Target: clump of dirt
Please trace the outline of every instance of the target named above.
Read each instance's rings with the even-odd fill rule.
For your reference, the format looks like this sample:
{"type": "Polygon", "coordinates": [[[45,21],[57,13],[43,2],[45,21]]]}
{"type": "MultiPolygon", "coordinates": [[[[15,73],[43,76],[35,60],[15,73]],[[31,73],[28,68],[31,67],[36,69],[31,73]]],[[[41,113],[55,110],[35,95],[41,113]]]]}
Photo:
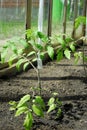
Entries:
{"type": "MultiPolygon", "coordinates": [[[[42,70],[40,70],[41,81],[42,87],[42,95],[45,100],[48,100],[49,96],[50,98],[53,92],[58,92],[59,96],[58,95],[59,100],[63,102],[62,109],[62,115],[60,119],[56,119],[55,116],[56,111],[51,112],[51,113],[48,117],[47,113],[44,118],[35,118],[32,130],[81,130],[87,130],[87,79],[85,78],[84,71],[82,63],[82,61],[79,62],[79,65],[74,65],[74,59],[72,56],[71,60],[64,59],[59,63],[55,61],[48,62],[46,65],[44,65],[42,70]]],[[[0,79],[0,130],[24,130],[23,125],[22,127],[24,117],[23,116],[15,118],[14,116],[14,112],[13,111],[9,111],[9,107],[10,107],[8,103],[10,100],[19,100],[23,95],[28,94],[26,93],[32,94],[32,87],[36,87],[38,86],[37,79],[37,75],[33,69],[31,69],[27,71],[13,77],[10,77],[6,79],[0,79]]]]}

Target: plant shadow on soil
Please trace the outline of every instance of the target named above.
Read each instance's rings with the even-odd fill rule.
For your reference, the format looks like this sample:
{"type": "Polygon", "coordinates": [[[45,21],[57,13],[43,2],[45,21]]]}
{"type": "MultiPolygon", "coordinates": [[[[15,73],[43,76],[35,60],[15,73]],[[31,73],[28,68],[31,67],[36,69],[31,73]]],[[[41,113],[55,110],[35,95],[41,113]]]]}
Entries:
{"type": "MultiPolygon", "coordinates": [[[[82,66],[82,61],[79,62],[79,65],[74,65],[74,59],[72,56],[71,60],[64,59],[59,63],[54,60],[49,62],[44,65],[42,70],[40,70],[42,89],[42,96],[46,102],[51,96],[53,92],[58,92],[58,97],[60,101],[62,101],[63,104],[61,110],[62,108],[62,114],[60,118],[56,120],[56,110],[50,113],[48,116],[46,113],[44,118],[36,118],[35,116],[34,123],[32,129],[33,130],[87,130],[87,80],[84,75],[83,64],[82,66]]],[[[32,94],[32,87],[37,87],[37,75],[33,69],[31,69],[27,71],[13,77],[2,79],[0,79],[0,130],[24,130],[23,125],[22,127],[24,117],[22,116],[16,118],[14,117],[14,113],[13,111],[9,111],[9,107],[10,107],[8,103],[10,100],[14,100],[18,101],[23,95],[28,94],[26,93],[32,94]]]]}

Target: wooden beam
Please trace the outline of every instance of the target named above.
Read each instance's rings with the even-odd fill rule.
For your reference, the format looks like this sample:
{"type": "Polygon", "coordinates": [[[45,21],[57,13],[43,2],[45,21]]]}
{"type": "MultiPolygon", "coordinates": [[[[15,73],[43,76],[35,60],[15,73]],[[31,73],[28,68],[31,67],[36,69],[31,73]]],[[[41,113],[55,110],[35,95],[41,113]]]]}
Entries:
{"type": "MultiPolygon", "coordinates": [[[[67,14],[67,0],[65,0],[64,3],[64,10],[63,15],[64,13],[63,17],[64,15],[63,24],[63,34],[65,34],[66,34],[66,26],[67,14]]],[[[63,39],[65,39],[65,35],[63,37],[63,39]]]]}
{"type": "Polygon", "coordinates": [[[31,27],[31,15],[32,11],[31,13],[32,7],[32,0],[27,0],[26,7],[26,29],[30,29],[31,27]]]}
{"type": "Polygon", "coordinates": [[[49,6],[48,9],[48,32],[47,33],[48,37],[51,36],[52,30],[52,10],[53,4],[53,0],[49,0],[48,5],[49,6]]]}
{"type": "MultiPolygon", "coordinates": [[[[83,17],[84,15],[86,18],[87,13],[86,15],[87,11],[86,13],[87,7],[87,0],[83,0],[83,17]]],[[[86,36],[87,34],[86,35],[87,31],[86,29],[87,27],[86,28],[87,25],[83,25],[83,30],[82,28],[83,32],[83,36],[86,36]]]]}
{"type": "Polygon", "coordinates": [[[75,19],[77,18],[78,14],[78,0],[75,0],[74,3],[74,16],[73,29],[72,36],[74,39],[75,35],[75,30],[76,32],[75,25],[75,19]]]}

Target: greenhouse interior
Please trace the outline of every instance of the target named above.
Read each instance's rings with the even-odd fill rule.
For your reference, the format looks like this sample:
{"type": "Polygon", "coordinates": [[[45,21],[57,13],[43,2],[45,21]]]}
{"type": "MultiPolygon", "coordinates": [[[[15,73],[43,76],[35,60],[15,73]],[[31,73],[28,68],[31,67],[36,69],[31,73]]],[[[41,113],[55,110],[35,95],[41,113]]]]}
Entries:
{"type": "Polygon", "coordinates": [[[87,130],[87,0],[0,0],[0,130],[87,130]]]}

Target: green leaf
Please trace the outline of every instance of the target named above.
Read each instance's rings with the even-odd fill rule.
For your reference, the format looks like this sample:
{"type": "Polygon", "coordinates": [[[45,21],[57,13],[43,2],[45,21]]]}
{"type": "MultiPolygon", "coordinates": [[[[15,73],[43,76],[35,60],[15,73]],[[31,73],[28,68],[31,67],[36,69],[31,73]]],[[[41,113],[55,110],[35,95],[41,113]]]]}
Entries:
{"type": "Polygon", "coordinates": [[[32,59],[32,63],[33,62],[37,61],[37,58],[33,58],[35,59],[32,59]]]}
{"type": "Polygon", "coordinates": [[[48,43],[49,41],[47,36],[41,32],[37,32],[38,37],[40,38],[43,43],[48,43]]]}
{"type": "Polygon", "coordinates": [[[62,111],[59,107],[57,114],[57,118],[61,117],[62,111]]]}
{"type": "Polygon", "coordinates": [[[45,104],[42,98],[40,97],[42,96],[36,96],[34,100],[33,101],[34,103],[38,105],[42,108],[45,109],[45,104]]]}
{"type": "Polygon", "coordinates": [[[28,53],[27,57],[31,56],[37,53],[34,51],[30,51],[32,52],[28,53]]]}
{"type": "Polygon", "coordinates": [[[31,112],[28,112],[24,121],[24,124],[23,124],[25,128],[25,130],[31,130],[31,129],[33,122],[33,117],[31,112]]]}
{"type": "Polygon", "coordinates": [[[41,39],[41,40],[43,43],[43,45],[47,45],[45,44],[49,43],[50,40],[49,40],[47,36],[41,39]]]}
{"type": "Polygon", "coordinates": [[[64,52],[65,57],[68,59],[70,59],[70,50],[66,49],[64,52]]]}
{"type": "Polygon", "coordinates": [[[9,104],[10,106],[11,104],[10,111],[16,110],[17,102],[13,101],[10,101],[9,104]]]}
{"type": "Polygon", "coordinates": [[[54,56],[54,51],[53,47],[49,46],[48,45],[47,50],[48,54],[51,59],[53,60],[54,56]]]}
{"type": "Polygon", "coordinates": [[[37,49],[41,51],[43,48],[41,44],[35,44],[36,49],[37,49]]]}
{"type": "Polygon", "coordinates": [[[86,17],[84,16],[79,16],[79,17],[75,19],[75,27],[76,29],[82,24],[86,25],[86,17]]]}
{"type": "Polygon", "coordinates": [[[61,50],[60,49],[57,53],[57,60],[58,62],[63,59],[63,51],[61,50]]]}
{"type": "Polygon", "coordinates": [[[18,110],[17,110],[15,115],[16,117],[19,116],[24,113],[28,111],[28,110],[27,106],[22,106],[24,107],[19,107],[18,110]]]}
{"type": "Polygon", "coordinates": [[[20,71],[21,64],[24,63],[24,59],[19,59],[17,63],[16,64],[17,70],[20,71]]]}
{"type": "Polygon", "coordinates": [[[18,49],[18,53],[19,55],[23,54],[23,49],[18,49]]]}
{"type": "Polygon", "coordinates": [[[54,95],[52,96],[56,96],[60,95],[56,92],[51,93],[54,95]]]}
{"type": "Polygon", "coordinates": [[[75,64],[77,64],[80,58],[81,59],[83,57],[83,53],[81,52],[78,52],[74,53],[75,60],[75,64]]]}
{"type": "Polygon", "coordinates": [[[44,52],[40,53],[40,57],[43,61],[44,57],[44,53],[42,53],[44,52]]]}
{"type": "Polygon", "coordinates": [[[9,60],[8,62],[10,67],[11,66],[13,62],[13,60],[17,58],[17,56],[16,55],[12,55],[9,60]]]}
{"type": "Polygon", "coordinates": [[[87,56],[84,56],[84,61],[87,62],[87,56]]]}
{"type": "Polygon", "coordinates": [[[1,59],[2,63],[4,63],[8,52],[8,50],[6,49],[2,51],[1,54],[1,59]]]}
{"type": "Polygon", "coordinates": [[[74,43],[71,43],[70,45],[70,49],[72,50],[73,53],[75,51],[75,47],[74,43]]]}
{"type": "Polygon", "coordinates": [[[9,104],[13,106],[18,103],[15,101],[10,101],[9,104]]]}
{"type": "Polygon", "coordinates": [[[25,39],[20,39],[19,42],[25,47],[23,48],[28,48],[29,46],[28,41],[27,43],[25,39]]]}
{"type": "Polygon", "coordinates": [[[18,51],[16,50],[18,50],[16,46],[13,44],[11,45],[12,51],[16,54],[18,54],[18,51]]]}
{"type": "Polygon", "coordinates": [[[12,107],[14,106],[10,107],[10,109],[8,110],[12,111],[16,110],[16,107],[12,107]]]}
{"type": "Polygon", "coordinates": [[[58,36],[57,39],[59,44],[60,43],[64,49],[65,45],[66,47],[66,44],[64,40],[62,40],[64,39],[58,36]]]}
{"type": "Polygon", "coordinates": [[[9,46],[8,41],[3,47],[3,49],[7,49],[9,46]]]}
{"type": "Polygon", "coordinates": [[[26,62],[23,66],[23,70],[25,71],[28,67],[29,66],[29,62],[26,62]]]}
{"type": "Polygon", "coordinates": [[[72,38],[68,36],[68,37],[65,38],[66,43],[68,43],[72,41],[73,39],[72,38]]]}
{"type": "Polygon", "coordinates": [[[44,38],[45,36],[42,32],[38,31],[37,34],[40,39],[44,38]]]}
{"type": "Polygon", "coordinates": [[[38,106],[34,104],[33,103],[32,108],[34,113],[38,116],[39,116],[43,117],[44,115],[44,114],[41,108],[38,106]]]}
{"type": "Polygon", "coordinates": [[[75,64],[77,64],[79,60],[79,58],[78,53],[76,53],[74,54],[75,60],[75,64]]]}
{"type": "Polygon", "coordinates": [[[30,100],[30,95],[28,93],[27,95],[23,96],[19,102],[17,106],[17,108],[18,108],[25,104],[26,102],[30,100]]]}
{"type": "Polygon", "coordinates": [[[48,113],[54,110],[55,110],[56,106],[57,105],[53,103],[53,104],[49,106],[49,108],[47,112],[48,113]]]}
{"type": "Polygon", "coordinates": [[[36,32],[32,29],[28,29],[26,32],[27,40],[29,41],[32,40],[30,39],[35,40],[37,32],[36,32]]]}
{"type": "Polygon", "coordinates": [[[62,105],[62,103],[57,97],[56,100],[57,107],[61,107],[62,105]]]}
{"type": "Polygon", "coordinates": [[[56,98],[51,97],[53,98],[50,98],[48,102],[48,106],[52,105],[53,103],[54,105],[55,99],[56,98]]]}

